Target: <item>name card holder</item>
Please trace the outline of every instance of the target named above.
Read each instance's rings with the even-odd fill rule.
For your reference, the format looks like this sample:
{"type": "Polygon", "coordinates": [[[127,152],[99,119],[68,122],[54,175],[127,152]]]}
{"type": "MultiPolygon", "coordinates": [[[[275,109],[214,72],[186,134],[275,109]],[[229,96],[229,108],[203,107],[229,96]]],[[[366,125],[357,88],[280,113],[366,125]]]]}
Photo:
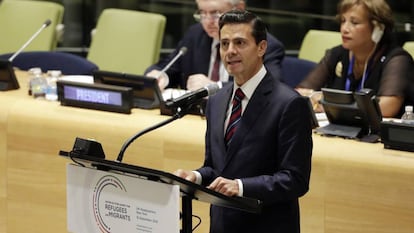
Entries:
{"type": "Polygon", "coordinates": [[[14,72],[14,70],[10,61],[2,60],[0,60],[0,91],[5,91],[19,89],[19,84],[14,72]]]}
{"type": "Polygon", "coordinates": [[[62,106],[71,106],[106,111],[130,114],[133,106],[133,90],[129,87],[123,87],[111,85],[92,83],[87,83],[59,80],[57,83],[58,99],[61,103],[62,106]]]}
{"type": "Polygon", "coordinates": [[[390,149],[407,151],[414,152],[414,125],[396,122],[384,121],[381,124],[381,141],[384,145],[384,149],[390,149]]]}

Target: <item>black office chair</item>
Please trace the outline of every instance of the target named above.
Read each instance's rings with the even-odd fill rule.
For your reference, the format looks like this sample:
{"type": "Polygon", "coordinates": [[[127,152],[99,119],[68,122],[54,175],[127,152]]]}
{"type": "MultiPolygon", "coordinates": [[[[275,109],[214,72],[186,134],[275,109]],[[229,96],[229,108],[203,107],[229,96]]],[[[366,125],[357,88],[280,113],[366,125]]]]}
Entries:
{"type": "Polygon", "coordinates": [[[283,81],[288,85],[294,88],[315,68],[316,64],[315,62],[297,58],[297,57],[286,56],[283,60],[281,66],[281,76],[283,81]]]}
{"type": "MultiPolygon", "coordinates": [[[[94,70],[98,70],[98,66],[92,62],[83,57],[69,53],[61,52],[37,51],[24,52],[16,56],[12,62],[12,65],[22,70],[28,70],[34,67],[40,67],[44,73],[50,70],[61,70],[63,75],[92,75],[94,70]]],[[[6,60],[13,55],[11,54],[4,54],[0,55],[0,59],[6,60]]]]}

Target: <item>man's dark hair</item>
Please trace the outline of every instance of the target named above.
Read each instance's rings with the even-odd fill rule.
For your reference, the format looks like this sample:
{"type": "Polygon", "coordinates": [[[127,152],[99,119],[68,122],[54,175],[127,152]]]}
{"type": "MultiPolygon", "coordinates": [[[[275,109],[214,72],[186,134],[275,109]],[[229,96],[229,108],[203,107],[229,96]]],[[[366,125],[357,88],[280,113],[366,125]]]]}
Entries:
{"type": "Polygon", "coordinates": [[[267,30],[265,23],[259,17],[252,13],[248,11],[238,10],[231,10],[222,15],[219,20],[219,28],[221,32],[222,27],[227,24],[239,24],[250,23],[252,26],[252,35],[255,39],[256,44],[257,44],[263,40],[266,40],[266,36],[267,30]]]}

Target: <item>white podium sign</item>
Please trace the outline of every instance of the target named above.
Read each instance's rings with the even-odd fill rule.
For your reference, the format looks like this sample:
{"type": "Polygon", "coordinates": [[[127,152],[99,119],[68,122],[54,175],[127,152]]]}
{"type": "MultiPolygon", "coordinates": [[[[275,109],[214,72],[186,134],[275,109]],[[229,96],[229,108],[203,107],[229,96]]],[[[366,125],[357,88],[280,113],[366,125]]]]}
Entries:
{"type": "Polygon", "coordinates": [[[178,233],[180,224],[179,213],[179,201],[180,195],[179,186],[161,183],[139,178],[135,176],[97,170],[92,168],[81,167],[73,164],[67,164],[67,217],[68,231],[75,233],[109,233],[126,232],[149,233],[178,233]]]}

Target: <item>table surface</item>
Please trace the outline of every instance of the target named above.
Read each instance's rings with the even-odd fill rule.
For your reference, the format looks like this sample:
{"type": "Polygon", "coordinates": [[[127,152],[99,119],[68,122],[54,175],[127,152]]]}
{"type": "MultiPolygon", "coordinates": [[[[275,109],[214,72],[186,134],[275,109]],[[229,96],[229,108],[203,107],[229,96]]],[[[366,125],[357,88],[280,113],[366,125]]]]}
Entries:
{"type": "MultiPolygon", "coordinates": [[[[0,206],[4,211],[0,211],[0,232],[66,232],[66,164],[70,162],[65,158],[58,156],[60,150],[71,151],[76,137],[95,139],[102,144],[107,159],[115,160],[123,143],[133,135],[168,118],[159,114],[159,110],[148,110],[134,109],[131,114],[123,114],[63,106],[58,102],[34,99],[27,95],[27,75],[22,72],[17,72],[21,89],[0,93],[0,103],[2,107],[0,114],[0,206]]],[[[318,233],[349,232],[414,232],[414,157],[414,153],[384,149],[381,143],[372,144],[339,138],[313,135],[314,143],[310,191],[301,199],[301,222],[302,232],[318,233]]],[[[188,115],[163,127],[142,136],[134,141],[126,151],[123,162],[170,172],[178,168],[193,169],[202,165],[204,149],[205,120],[198,116],[188,115]]],[[[193,205],[194,214],[202,217],[202,225],[194,232],[208,232],[208,204],[195,201],[193,205]]]]}

